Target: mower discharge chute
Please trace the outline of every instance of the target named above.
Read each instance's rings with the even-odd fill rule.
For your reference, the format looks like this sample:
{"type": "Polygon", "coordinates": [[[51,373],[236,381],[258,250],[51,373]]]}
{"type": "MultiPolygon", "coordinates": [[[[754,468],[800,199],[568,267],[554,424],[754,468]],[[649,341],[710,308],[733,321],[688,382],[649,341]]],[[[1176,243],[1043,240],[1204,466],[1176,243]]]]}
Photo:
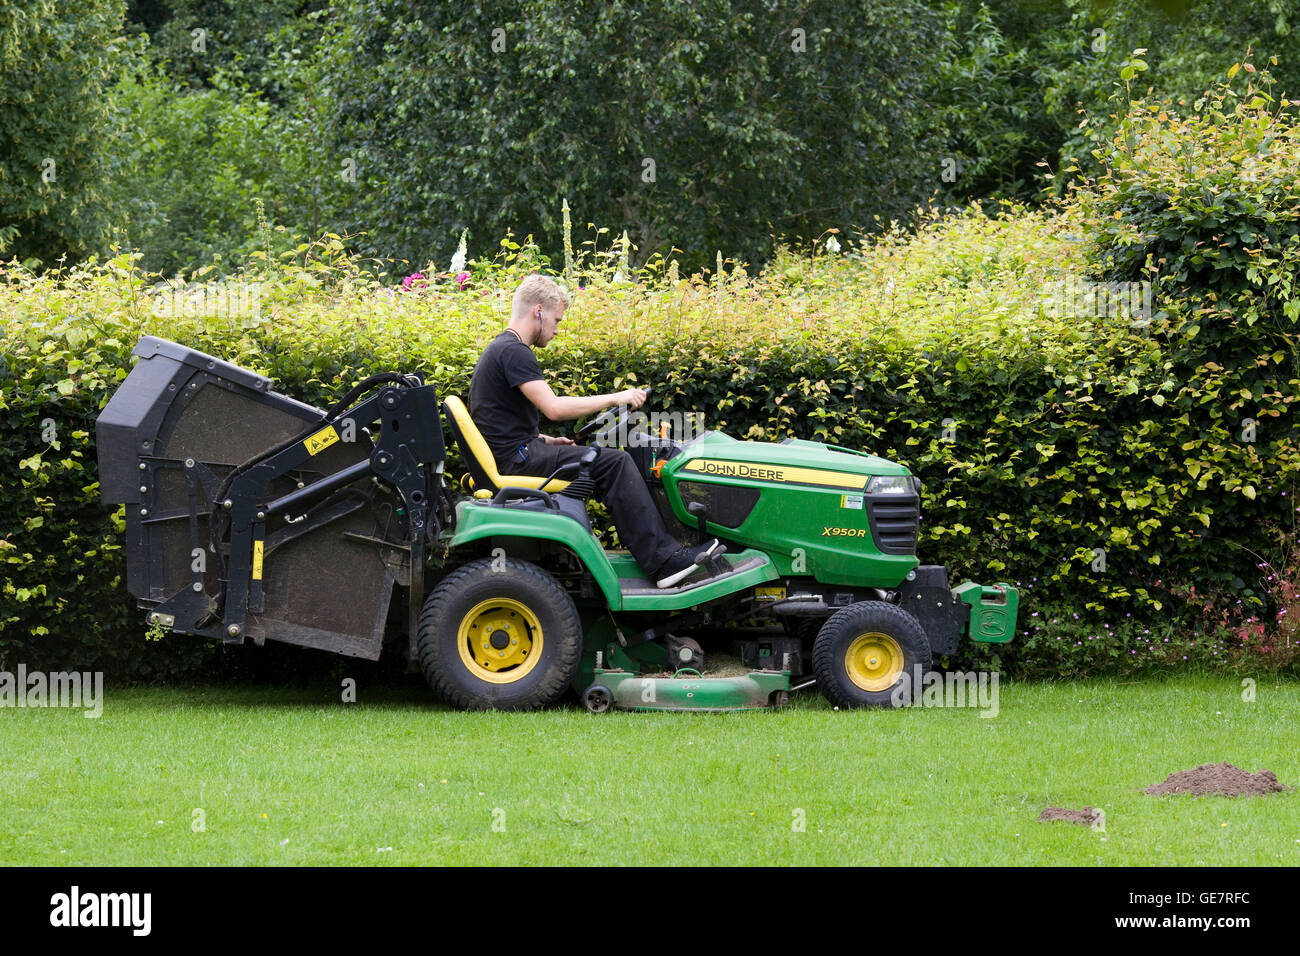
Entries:
{"type": "Polygon", "coordinates": [[[902,466],[862,452],[794,438],[775,444],[738,441],[713,430],[685,442],[628,429],[631,414],[597,421],[578,434],[598,439],[584,460],[544,477],[500,476],[485,442],[459,399],[448,396],[441,410],[467,473],[461,485],[472,493],[453,501],[443,480],[445,450],[436,392],[414,375],[380,374],[358,385],[325,413],[272,391],[267,379],[174,343],[146,336],[134,350],[140,360],[98,419],[102,494],[126,505],[128,586],[153,622],[176,631],[238,642],[275,640],[374,659],[383,646],[395,586],[406,590],[406,652],[447,702],[468,709],[527,709],[545,706],[575,690],[588,709],[744,710],[780,705],[792,690],[815,685],[837,706],[895,706],[910,701],[913,681],[967,637],[1001,643],[1014,635],[1018,594],[1009,585],[949,587],[946,569],[917,562],[920,483],[902,466]],[[728,548],[708,569],[671,588],[658,589],[626,551],[604,548],[587,515],[593,457],[617,438],[634,458],[667,525],[683,544],[718,537],[728,548]]]}

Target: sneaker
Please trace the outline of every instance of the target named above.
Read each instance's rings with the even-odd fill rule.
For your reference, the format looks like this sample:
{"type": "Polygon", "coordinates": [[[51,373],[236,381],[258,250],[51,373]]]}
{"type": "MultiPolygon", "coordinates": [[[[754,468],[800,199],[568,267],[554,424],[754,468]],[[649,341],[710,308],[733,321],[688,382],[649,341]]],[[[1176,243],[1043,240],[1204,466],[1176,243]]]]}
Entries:
{"type": "Polygon", "coordinates": [[[704,564],[725,550],[718,540],[714,539],[704,546],[685,548],[680,548],[655,572],[656,586],[661,589],[675,586],[696,571],[702,568],[704,564]]]}

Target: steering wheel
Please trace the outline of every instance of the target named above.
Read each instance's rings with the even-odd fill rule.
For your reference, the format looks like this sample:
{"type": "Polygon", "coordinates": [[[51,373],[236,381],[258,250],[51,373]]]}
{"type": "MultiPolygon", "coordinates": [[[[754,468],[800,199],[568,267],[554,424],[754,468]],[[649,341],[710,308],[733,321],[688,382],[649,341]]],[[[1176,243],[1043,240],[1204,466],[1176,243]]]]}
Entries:
{"type": "MultiPolygon", "coordinates": [[[[609,437],[614,436],[624,431],[633,413],[633,409],[627,404],[622,404],[617,407],[619,411],[614,417],[613,423],[609,423],[611,417],[608,411],[602,413],[575,433],[575,438],[580,441],[584,441],[592,436],[596,436],[596,444],[606,446],[609,437]]],[[[648,388],[641,389],[648,393],[648,388]]]]}

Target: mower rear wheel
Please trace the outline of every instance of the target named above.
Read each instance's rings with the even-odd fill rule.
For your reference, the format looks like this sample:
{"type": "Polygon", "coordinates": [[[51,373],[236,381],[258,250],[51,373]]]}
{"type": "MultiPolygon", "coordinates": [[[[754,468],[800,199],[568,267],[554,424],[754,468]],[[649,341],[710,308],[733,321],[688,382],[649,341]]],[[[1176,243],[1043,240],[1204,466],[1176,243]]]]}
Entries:
{"type": "Polygon", "coordinates": [[[476,561],[451,572],[429,595],[422,610],[417,643],[421,668],[429,684],[453,707],[476,710],[528,710],[548,706],[562,695],[578,674],[582,645],[581,621],[571,598],[549,573],[528,562],[508,558],[476,561]]]}
{"type": "Polygon", "coordinates": [[[613,705],[613,693],[608,687],[598,684],[594,684],[583,693],[583,703],[587,710],[594,714],[607,712],[613,705]]]}
{"type": "Polygon", "coordinates": [[[863,601],[843,608],[830,617],[820,629],[813,647],[813,668],[819,688],[834,705],[848,708],[866,706],[898,707],[911,702],[918,674],[923,676],[931,667],[930,644],[921,626],[914,616],[896,605],[880,601],[863,601]]]}

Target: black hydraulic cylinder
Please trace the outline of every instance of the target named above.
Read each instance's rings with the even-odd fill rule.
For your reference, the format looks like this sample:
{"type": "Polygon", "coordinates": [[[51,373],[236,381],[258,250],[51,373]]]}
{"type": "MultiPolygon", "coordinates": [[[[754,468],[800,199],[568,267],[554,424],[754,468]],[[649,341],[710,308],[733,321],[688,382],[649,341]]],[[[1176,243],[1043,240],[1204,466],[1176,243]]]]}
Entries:
{"type": "Polygon", "coordinates": [[[302,488],[285,495],[269,503],[266,508],[267,516],[292,509],[302,502],[348,484],[371,472],[371,466],[369,458],[356,463],[302,488]]]}

